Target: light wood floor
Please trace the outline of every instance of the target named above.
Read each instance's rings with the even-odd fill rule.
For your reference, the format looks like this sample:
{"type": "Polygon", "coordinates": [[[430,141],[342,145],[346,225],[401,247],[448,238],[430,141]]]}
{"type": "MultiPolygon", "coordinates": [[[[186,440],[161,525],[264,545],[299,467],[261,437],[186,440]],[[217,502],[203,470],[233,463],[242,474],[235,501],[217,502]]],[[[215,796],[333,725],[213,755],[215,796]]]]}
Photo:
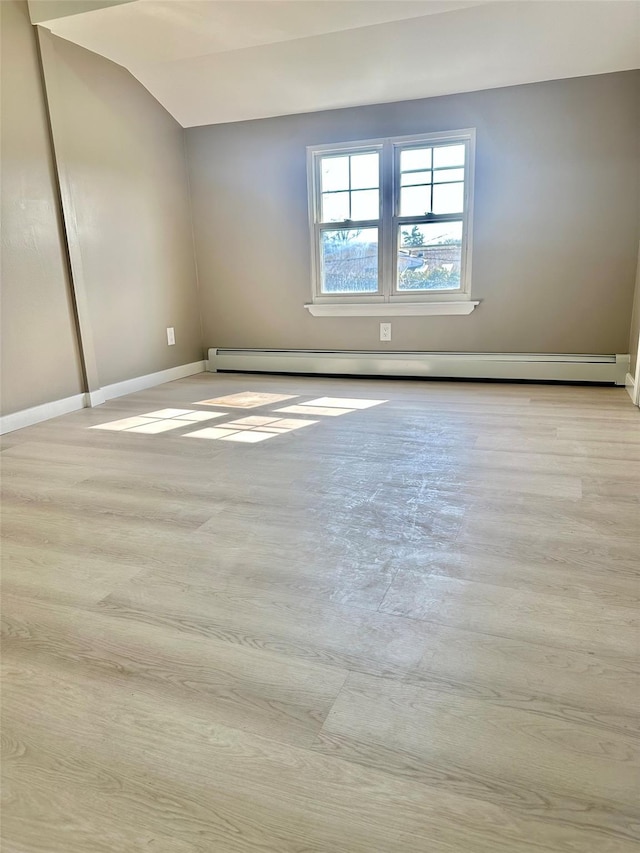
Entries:
{"type": "Polygon", "coordinates": [[[3,439],[3,853],[545,853],[629,853],[640,850],[638,705],[640,562],[640,415],[622,389],[199,375],[10,434],[3,439]],[[326,396],[386,400],[384,404],[334,417],[317,414],[315,424],[253,444],[183,437],[184,433],[326,396]],[[93,430],[89,426],[242,391],[295,395],[290,401],[251,410],[229,410],[230,417],[158,434],[93,430]]]}

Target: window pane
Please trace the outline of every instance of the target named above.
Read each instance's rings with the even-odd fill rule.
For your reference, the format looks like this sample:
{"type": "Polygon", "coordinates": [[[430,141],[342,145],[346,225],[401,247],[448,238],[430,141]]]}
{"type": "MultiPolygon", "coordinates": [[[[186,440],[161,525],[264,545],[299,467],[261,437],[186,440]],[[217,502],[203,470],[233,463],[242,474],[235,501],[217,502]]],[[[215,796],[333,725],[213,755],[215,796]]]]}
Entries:
{"type": "Polygon", "coordinates": [[[367,229],[348,229],[326,230],[321,233],[320,246],[322,265],[322,274],[321,289],[323,294],[336,293],[344,293],[349,294],[378,292],[378,228],[367,229]]]}
{"type": "Polygon", "coordinates": [[[338,221],[342,222],[350,218],[349,211],[349,192],[338,192],[334,193],[325,193],[322,197],[322,222],[338,221]]]}
{"type": "Polygon", "coordinates": [[[431,186],[425,187],[402,187],[401,193],[400,216],[420,216],[431,211],[431,186]]]}
{"type": "Polygon", "coordinates": [[[464,180],[464,168],[459,168],[457,169],[446,169],[434,172],[434,183],[451,182],[464,180]]]}
{"type": "Polygon", "coordinates": [[[435,185],[433,189],[433,210],[434,214],[458,213],[463,211],[464,201],[464,183],[454,183],[448,184],[435,185]]]}
{"type": "Polygon", "coordinates": [[[351,199],[351,220],[371,220],[379,218],[379,193],[377,189],[375,190],[369,190],[353,191],[351,199]]]}
{"type": "Polygon", "coordinates": [[[321,165],[321,188],[323,192],[329,191],[346,190],[349,188],[349,156],[341,156],[339,157],[328,157],[322,158],[321,165]]]}
{"type": "Polygon", "coordinates": [[[379,179],[378,152],[364,154],[351,156],[351,189],[370,188],[379,188],[379,179]]]}
{"type": "Polygon", "coordinates": [[[425,148],[405,149],[401,150],[400,159],[400,165],[401,171],[430,169],[432,164],[432,148],[425,148]]]}
{"type": "Polygon", "coordinates": [[[419,184],[426,184],[431,183],[432,171],[419,171],[417,172],[401,173],[401,185],[404,186],[419,184]]]}
{"type": "Polygon", "coordinates": [[[465,161],[465,144],[451,145],[438,147],[434,148],[434,152],[433,156],[434,162],[434,168],[450,166],[463,166],[465,161]]]}
{"type": "Polygon", "coordinates": [[[397,266],[398,282],[397,286],[399,291],[424,291],[460,289],[462,234],[462,221],[408,225],[399,226],[399,234],[397,266]]]}

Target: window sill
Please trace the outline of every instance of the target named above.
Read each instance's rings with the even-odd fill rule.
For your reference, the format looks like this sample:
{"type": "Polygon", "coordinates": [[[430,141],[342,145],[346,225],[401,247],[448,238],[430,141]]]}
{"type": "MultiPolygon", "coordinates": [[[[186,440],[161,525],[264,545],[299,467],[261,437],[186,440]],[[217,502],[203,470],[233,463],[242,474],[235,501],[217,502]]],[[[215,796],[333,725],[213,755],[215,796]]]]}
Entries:
{"type": "Polygon", "coordinates": [[[468,315],[476,308],[479,301],[465,301],[431,302],[403,303],[399,302],[355,303],[309,303],[304,306],[313,317],[384,317],[405,316],[468,315]]]}

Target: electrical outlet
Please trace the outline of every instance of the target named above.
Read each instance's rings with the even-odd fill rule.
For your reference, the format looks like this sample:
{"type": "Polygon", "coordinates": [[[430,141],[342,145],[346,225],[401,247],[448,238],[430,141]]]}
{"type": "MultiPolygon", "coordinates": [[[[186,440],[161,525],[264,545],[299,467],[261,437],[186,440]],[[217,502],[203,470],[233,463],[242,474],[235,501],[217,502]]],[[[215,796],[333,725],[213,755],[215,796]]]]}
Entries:
{"type": "Polygon", "coordinates": [[[391,323],[380,323],[380,341],[391,341],[391,323]]]}
{"type": "Polygon", "coordinates": [[[167,327],[167,342],[168,346],[175,345],[175,332],[174,327],[167,327]]]}

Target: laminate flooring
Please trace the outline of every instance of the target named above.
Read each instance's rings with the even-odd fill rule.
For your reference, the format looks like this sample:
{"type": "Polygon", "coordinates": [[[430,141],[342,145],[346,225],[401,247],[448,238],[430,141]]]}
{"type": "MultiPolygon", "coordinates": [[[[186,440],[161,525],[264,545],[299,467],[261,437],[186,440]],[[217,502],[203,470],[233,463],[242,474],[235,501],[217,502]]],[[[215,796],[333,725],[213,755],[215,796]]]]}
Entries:
{"type": "Polygon", "coordinates": [[[2,625],[3,853],[578,853],[630,853],[640,851],[639,626],[640,572],[640,415],[621,388],[577,387],[201,374],[5,435],[2,439],[2,625]]]}

